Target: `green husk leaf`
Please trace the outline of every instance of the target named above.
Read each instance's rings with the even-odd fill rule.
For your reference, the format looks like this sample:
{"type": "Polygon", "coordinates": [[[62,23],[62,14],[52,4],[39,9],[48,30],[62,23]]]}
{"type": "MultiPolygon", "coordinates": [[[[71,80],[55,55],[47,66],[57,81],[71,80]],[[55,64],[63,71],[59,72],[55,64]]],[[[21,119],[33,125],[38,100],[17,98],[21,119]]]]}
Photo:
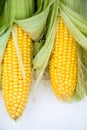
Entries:
{"type": "Polygon", "coordinates": [[[71,20],[73,23],[79,30],[80,31],[86,35],[87,35],[87,19],[85,18],[81,15],[74,11],[68,7],[62,4],[61,3],[61,7],[63,10],[71,20]]]}
{"type": "Polygon", "coordinates": [[[80,14],[86,18],[87,18],[87,13],[83,13],[86,12],[87,12],[87,0],[77,0],[79,1],[73,0],[59,0],[65,4],[65,6],[67,6],[76,12],[80,14]]]}
{"type": "MultiPolygon", "coordinates": [[[[84,74],[85,69],[84,64],[82,60],[83,60],[83,48],[79,45],[77,46],[78,52],[78,71],[77,80],[78,80],[75,92],[74,97],[76,100],[80,100],[84,97],[85,89],[84,75],[85,73],[84,74]]],[[[87,71],[87,70],[86,69],[86,71],[87,71]]]]}
{"type": "Polygon", "coordinates": [[[14,11],[11,11],[10,7],[10,3],[9,2],[11,1],[6,0],[4,8],[1,16],[0,17],[0,35],[1,35],[6,32],[7,29],[8,31],[8,27],[9,29],[12,25],[14,20],[15,15],[14,17],[14,11]]]}
{"type": "Polygon", "coordinates": [[[87,96],[87,57],[86,59],[87,55],[87,50],[83,48],[79,45],[78,46],[78,79],[77,86],[75,91],[75,95],[74,96],[76,100],[81,100],[85,95],[86,94],[87,96]]]}
{"type": "Polygon", "coordinates": [[[34,44],[34,52],[33,56],[35,57],[40,50],[44,44],[44,40],[40,40],[42,41],[36,42],[34,44]]]}
{"type": "Polygon", "coordinates": [[[70,19],[65,13],[62,9],[61,12],[62,13],[60,13],[63,18],[64,21],[70,31],[75,39],[83,48],[87,49],[87,39],[79,30],[73,23],[70,19]]]}
{"type": "Polygon", "coordinates": [[[37,5],[37,9],[41,8],[44,0],[36,0],[37,5]]]}
{"type": "MultiPolygon", "coordinates": [[[[50,1],[50,0],[44,0],[44,2],[43,2],[43,9],[45,9],[48,5],[50,1]]],[[[52,0],[51,0],[52,1],[52,0]]]]}
{"type": "Polygon", "coordinates": [[[12,31],[12,35],[15,47],[16,51],[16,53],[18,60],[21,71],[24,78],[25,80],[26,78],[26,76],[23,64],[21,55],[20,50],[18,44],[18,37],[17,33],[18,35],[17,30],[17,25],[13,25],[12,31]]]}
{"type": "Polygon", "coordinates": [[[52,2],[50,3],[49,4],[46,9],[42,11],[42,12],[38,14],[33,16],[33,17],[23,20],[15,20],[15,24],[16,22],[22,29],[28,33],[29,33],[30,37],[34,40],[38,40],[40,37],[41,36],[42,36],[43,31],[45,27],[47,19],[49,12],[50,6],[54,3],[52,2]]]}
{"type": "Polygon", "coordinates": [[[6,0],[0,0],[0,16],[2,14],[5,3],[6,0]]]}
{"type": "Polygon", "coordinates": [[[0,36],[2,34],[3,28],[5,28],[7,25],[7,4],[6,2],[2,13],[0,17],[0,36]]]}
{"type": "Polygon", "coordinates": [[[1,35],[0,36],[0,64],[2,61],[4,53],[7,43],[7,41],[8,41],[11,30],[11,28],[9,28],[9,29],[5,31],[6,32],[1,35]]]}
{"type": "Polygon", "coordinates": [[[43,4],[44,0],[36,0],[35,4],[36,2],[36,10],[35,15],[38,14],[42,11],[43,11],[43,4]]]}
{"type": "MultiPolygon", "coordinates": [[[[15,1],[13,6],[15,6],[15,10],[16,14],[15,12],[15,18],[18,20],[25,19],[30,17],[34,14],[35,10],[35,5],[34,0],[21,0],[21,2],[18,0],[14,0],[15,1]],[[20,8],[21,6],[21,10],[20,8]]],[[[13,2],[13,0],[11,1],[13,2]]]]}
{"type": "Polygon", "coordinates": [[[21,2],[18,0],[7,0],[8,4],[8,7],[10,18],[11,19],[15,18],[19,20],[20,19],[24,19],[29,17],[33,15],[35,10],[35,7],[34,0],[21,0],[21,2]]]}

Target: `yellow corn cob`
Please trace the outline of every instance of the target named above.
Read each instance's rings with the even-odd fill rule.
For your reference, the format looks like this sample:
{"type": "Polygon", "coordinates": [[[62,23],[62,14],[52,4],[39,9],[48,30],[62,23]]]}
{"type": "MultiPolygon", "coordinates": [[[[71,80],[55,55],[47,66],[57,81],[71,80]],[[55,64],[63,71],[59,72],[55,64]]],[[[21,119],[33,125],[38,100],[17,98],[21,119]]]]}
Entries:
{"type": "Polygon", "coordinates": [[[24,80],[22,74],[21,70],[19,66],[18,59],[16,53],[15,47],[13,42],[12,35],[10,37],[8,42],[7,47],[5,51],[3,62],[2,73],[2,90],[5,103],[7,111],[9,114],[11,118],[15,119],[19,118],[22,114],[26,105],[28,98],[29,93],[30,91],[31,73],[31,63],[32,43],[30,38],[21,28],[17,27],[18,31],[18,42],[22,58],[22,59],[26,74],[26,80],[24,80]]]}
{"type": "Polygon", "coordinates": [[[65,24],[64,23],[62,18],[60,16],[60,21],[58,26],[57,35],[56,33],[56,38],[54,46],[51,57],[50,58],[49,65],[49,69],[50,77],[52,88],[57,98],[61,99],[59,100],[64,100],[69,101],[72,97],[74,93],[77,81],[77,54],[76,43],[72,36],[69,32],[65,24]]]}

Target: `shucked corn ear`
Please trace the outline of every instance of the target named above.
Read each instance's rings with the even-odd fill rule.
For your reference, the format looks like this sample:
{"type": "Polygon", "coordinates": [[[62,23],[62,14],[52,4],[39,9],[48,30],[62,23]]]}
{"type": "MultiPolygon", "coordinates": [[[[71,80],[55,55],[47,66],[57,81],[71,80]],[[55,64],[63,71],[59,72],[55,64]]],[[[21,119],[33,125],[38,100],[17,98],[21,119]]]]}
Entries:
{"type": "Polygon", "coordinates": [[[24,67],[26,75],[26,80],[23,78],[21,70],[19,66],[19,65],[18,61],[14,44],[13,40],[12,35],[10,37],[8,41],[8,43],[5,52],[3,61],[2,74],[2,90],[5,104],[7,111],[9,114],[11,118],[16,119],[20,117],[22,115],[27,102],[29,93],[30,93],[31,73],[31,61],[32,55],[31,57],[32,49],[32,42],[29,36],[19,27],[17,27],[18,31],[18,42],[21,54],[24,67]]]}
{"type": "Polygon", "coordinates": [[[49,69],[50,77],[52,88],[57,98],[61,99],[59,100],[64,100],[69,101],[72,97],[74,93],[77,81],[77,52],[76,43],[72,36],[69,32],[65,24],[64,23],[62,18],[60,16],[60,19],[57,31],[55,42],[51,57],[50,58],[49,65],[49,69]]]}

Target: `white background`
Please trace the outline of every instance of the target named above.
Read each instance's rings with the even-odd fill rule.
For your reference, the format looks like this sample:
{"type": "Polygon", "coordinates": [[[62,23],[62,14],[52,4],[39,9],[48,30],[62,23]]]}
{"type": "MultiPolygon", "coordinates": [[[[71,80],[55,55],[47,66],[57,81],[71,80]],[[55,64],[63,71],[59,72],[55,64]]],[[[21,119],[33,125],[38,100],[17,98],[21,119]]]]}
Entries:
{"type": "Polygon", "coordinates": [[[87,130],[87,98],[86,98],[82,101],[78,102],[74,101],[70,103],[66,103],[58,101],[54,95],[51,88],[49,84],[45,86],[41,85],[40,85],[36,94],[34,96],[31,91],[31,93],[27,106],[25,109],[23,116],[18,120],[15,122],[14,120],[10,119],[5,109],[1,92],[0,93],[0,130],[87,130]]]}

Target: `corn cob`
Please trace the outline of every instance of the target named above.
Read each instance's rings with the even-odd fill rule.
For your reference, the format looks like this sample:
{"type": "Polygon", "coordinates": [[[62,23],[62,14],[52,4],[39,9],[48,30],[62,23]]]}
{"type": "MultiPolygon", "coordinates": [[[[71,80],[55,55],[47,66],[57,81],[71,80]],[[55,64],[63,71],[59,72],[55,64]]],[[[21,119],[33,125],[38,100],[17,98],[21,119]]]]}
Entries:
{"type": "Polygon", "coordinates": [[[18,31],[18,42],[21,54],[24,67],[26,75],[26,80],[23,78],[21,70],[19,66],[18,59],[17,57],[15,48],[13,40],[12,35],[10,37],[8,41],[8,43],[5,52],[3,61],[2,74],[2,90],[5,104],[7,111],[9,114],[11,118],[15,119],[19,118],[22,114],[26,105],[28,98],[29,93],[30,91],[31,73],[31,60],[32,46],[32,42],[29,36],[19,27],[17,27],[18,31]]]}
{"type": "Polygon", "coordinates": [[[69,32],[65,24],[64,23],[62,18],[60,16],[60,20],[57,31],[55,43],[53,48],[49,63],[49,71],[50,77],[52,88],[57,98],[61,99],[59,100],[64,100],[68,101],[71,100],[72,97],[74,93],[77,81],[77,55],[76,42],[73,38],[71,34],[69,32]]]}

